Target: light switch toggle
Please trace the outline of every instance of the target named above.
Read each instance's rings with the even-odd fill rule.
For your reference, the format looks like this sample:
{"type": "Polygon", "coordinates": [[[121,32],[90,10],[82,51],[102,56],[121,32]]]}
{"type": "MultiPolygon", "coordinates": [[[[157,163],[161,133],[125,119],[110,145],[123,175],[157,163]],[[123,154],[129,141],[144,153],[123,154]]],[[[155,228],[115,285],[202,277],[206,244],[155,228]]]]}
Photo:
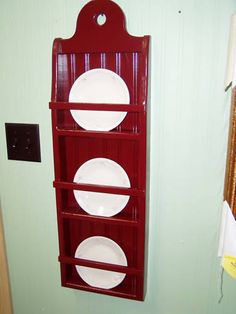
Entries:
{"type": "Polygon", "coordinates": [[[17,148],[17,145],[18,141],[16,137],[13,138],[12,148],[15,149],[17,148]]]}
{"type": "Polygon", "coordinates": [[[32,146],[31,144],[31,140],[32,139],[28,138],[26,140],[26,145],[25,149],[29,151],[30,150],[32,146]]]}

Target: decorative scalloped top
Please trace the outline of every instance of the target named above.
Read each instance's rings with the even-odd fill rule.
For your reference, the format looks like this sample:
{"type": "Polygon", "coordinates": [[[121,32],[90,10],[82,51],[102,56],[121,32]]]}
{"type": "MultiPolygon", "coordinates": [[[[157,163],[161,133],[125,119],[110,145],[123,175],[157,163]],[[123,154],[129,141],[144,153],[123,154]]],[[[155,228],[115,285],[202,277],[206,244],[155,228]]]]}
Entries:
{"type": "Polygon", "coordinates": [[[105,51],[103,52],[118,51],[141,51],[147,41],[142,37],[137,37],[129,35],[126,29],[126,25],[125,16],[121,8],[117,4],[110,0],[92,0],[83,7],[78,16],[76,30],[73,36],[68,39],[55,39],[58,45],[59,51],[64,53],[90,51],[91,52],[98,52],[105,51]],[[101,26],[99,23],[99,16],[105,17],[105,21],[101,26]]]}

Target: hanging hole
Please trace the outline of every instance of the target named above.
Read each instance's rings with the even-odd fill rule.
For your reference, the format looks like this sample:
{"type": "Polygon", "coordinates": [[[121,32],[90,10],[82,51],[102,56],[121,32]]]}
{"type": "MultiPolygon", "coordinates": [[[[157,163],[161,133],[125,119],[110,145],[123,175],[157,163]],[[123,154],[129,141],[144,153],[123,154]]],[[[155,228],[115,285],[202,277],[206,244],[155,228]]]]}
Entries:
{"type": "Polygon", "coordinates": [[[96,19],[97,24],[100,26],[104,25],[106,22],[106,15],[103,13],[102,13],[98,15],[96,19]]]}

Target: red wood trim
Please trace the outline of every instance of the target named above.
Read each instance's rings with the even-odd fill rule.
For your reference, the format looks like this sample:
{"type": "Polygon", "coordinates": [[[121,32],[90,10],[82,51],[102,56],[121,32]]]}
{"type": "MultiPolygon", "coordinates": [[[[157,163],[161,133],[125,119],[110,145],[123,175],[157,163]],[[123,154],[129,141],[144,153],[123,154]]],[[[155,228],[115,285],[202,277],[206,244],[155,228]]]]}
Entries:
{"type": "Polygon", "coordinates": [[[88,221],[92,221],[110,224],[119,225],[125,225],[133,227],[138,227],[140,226],[139,221],[124,219],[114,218],[110,217],[96,216],[82,214],[74,213],[70,213],[63,211],[61,214],[62,218],[67,219],[75,219],[88,221]]]}
{"type": "Polygon", "coordinates": [[[95,138],[102,138],[107,139],[111,138],[120,139],[135,140],[139,140],[141,135],[141,131],[140,133],[117,132],[109,131],[110,132],[101,131],[97,131],[77,130],[72,130],[56,129],[55,132],[58,136],[67,136],[95,138]]]}
{"type": "Polygon", "coordinates": [[[79,14],[75,33],[71,38],[60,41],[60,53],[101,52],[101,46],[103,52],[109,52],[113,51],[126,52],[143,51],[143,42],[145,37],[139,37],[131,36],[126,30],[126,23],[124,13],[117,4],[112,1],[102,0],[97,1],[91,1],[83,7],[79,14]],[[96,19],[102,12],[106,17],[106,23],[101,26],[97,24],[96,19]],[[80,45],[77,45],[79,41],[80,45]]]}
{"type": "Polygon", "coordinates": [[[58,258],[59,262],[66,264],[78,265],[93,268],[106,270],[118,272],[133,275],[142,275],[143,271],[139,269],[126,266],[117,265],[113,264],[95,261],[85,259],[75,258],[63,256],[59,256],[58,258]]]}
{"type": "Polygon", "coordinates": [[[143,112],[146,108],[142,105],[128,104],[110,104],[90,103],[82,103],[62,102],[49,102],[49,108],[53,110],[72,110],[70,109],[79,110],[83,110],[110,111],[116,111],[135,112],[143,112]]]}
{"type": "MultiPolygon", "coordinates": [[[[130,47],[124,46],[130,41],[126,38],[125,38],[123,43],[120,43],[114,42],[109,45],[109,43],[105,43],[104,42],[102,51],[105,53],[117,53],[115,52],[124,53],[132,53],[134,52],[141,53],[143,49],[143,46],[139,39],[142,39],[149,38],[149,36],[144,36],[142,37],[135,37],[130,47]]],[[[87,45],[83,47],[81,46],[77,46],[76,48],[72,48],[68,42],[67,41],[75,42],[72,37],[71,39],[61,39],[60,44],[60,49],[58,54],[69,54],[74,53],[78,54],[83,53],[100,53],[102,49],[92,44],[91,47],[87,44],[87,45]]]]}
{"type": "Polygon", "coordinates": [[[105,186],[90,184],[81,184],[56,181],[53,181],[53,186],[58,189],[80,190],[85,191],[96,192],[114,194],[122,195],[139,196],[144,196],[144,191],[139,189],[130,188],[126,188],[109,186],[105,186]]]}
{"type": "Polygon", "coordinates": [[[142,298],[139,299],[136,294],[122,292],[114,290],[108,289],[97,288],[85,285],[74,283],[67,280],[66,282],[62,281],[62,286],[70,288],[77,289],[89,292],[98,293],[113,296],[130,299],[138,300],[142,301],[144,299],[142,298]]]}

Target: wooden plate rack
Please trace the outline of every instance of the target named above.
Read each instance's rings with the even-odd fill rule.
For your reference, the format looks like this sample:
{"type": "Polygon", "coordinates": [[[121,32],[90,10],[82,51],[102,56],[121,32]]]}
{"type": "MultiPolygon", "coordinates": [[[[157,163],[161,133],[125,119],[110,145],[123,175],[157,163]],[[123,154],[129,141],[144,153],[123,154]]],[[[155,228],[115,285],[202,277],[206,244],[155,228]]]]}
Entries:
{"type": "Polygon", "coordinates": [[[93,0],[83,7],[78,17],[75,34],[69,39],[55,39],[53,44],[52,59],[52,89],[50,106],[52,117],[55,180],[53,184],[56,192],[57,214],[59,241],[59,260],[61,268],[61,278],[62,286],[121,297],[139,300],[143,300],[145,295],[146,277],[145,267],[146,199],[146,153],[147,117],[149,36],[135,37],[128,34],[125,27],[125,16],[119,6],[110,0],[93,0]],[[128,87],[130,95],[130,105],[116,104],[115,111],[126,111],[127,115],[120,125],[110,131],[91,131],[82,129],[73,119],[70,109],[114,111],[114,104],[76,103],[69,103],[69,92],[76,79],[85,72],[95,68],[105,68],[115,72],[123,79],[128,87]],[[125,188],[92,184],[77,184],[72,181],[77,169],[86,161],[97,157],[102,157],[112,159],[123,167],[128,175],[131,183],[131,188],[125,188]],[[105,236],[115,241],[125,253],[128,263],[127,267],[107,263],[75,258],[74,254],[77,247],[83,240],[92,236],[105,236]],[[80,190],[125,195],[129,195],[130,199],[125,208],[118,214],[112,217],[103,217],[90,215],[80,208],[74,197],[73,190],[80,190]],[[112,289],[103,289],[90,286],[82,280],[76,270],[75,265],[85,266],[99,269],[110,270],[126,274],[125,279],[116,287],[112,289]],[[98,24],[98,18],[101,14],[107,18],[103,25],[98,24]]]}

